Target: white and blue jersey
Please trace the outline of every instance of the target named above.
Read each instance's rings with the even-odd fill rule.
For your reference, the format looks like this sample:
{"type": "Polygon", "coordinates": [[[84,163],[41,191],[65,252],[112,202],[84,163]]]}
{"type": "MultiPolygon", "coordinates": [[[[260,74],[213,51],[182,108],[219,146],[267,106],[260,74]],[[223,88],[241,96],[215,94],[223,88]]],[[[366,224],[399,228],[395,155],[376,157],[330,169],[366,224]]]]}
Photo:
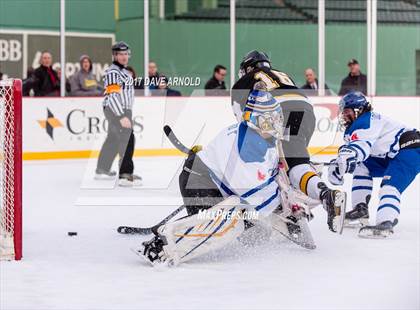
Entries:
{"type": "Polygon", "coordinates": [[[400,148],[399,139],[404,132],[409,131],[413,129],[377,113],[371,112],[366,112],[356,119],[346,130],[344,134],[344,139],[347,145],[356,151],[358,155],[357,158],[359,162],[365,161],[368,157],[389,158],[394,158],[398,153],[400,148]]]}
{"type": "Polygon", "coordinates": [[[412,182],[420,171],[420,147],[404,147],[400,150],[400,138],[405,133],[410,134],[415,133],[414,129],[376,113],[370,112],[366,112],[356,119],[352,124],[345,132],[344,138],[348,147],[350,147],[357,152],[357,161],[361,164],[357,165],[353,173],[352,196],[352,203],[354,207],[361,203],[369,203],[373,188],[373,178],[377,177],[382,178],[379,194],[379,203],[376,218],[378,224],[385,221],[394,221],[400,213],[401,195],[412,182]]]}
{"type": "Polygon", "coordinates": [[[210,174],[213,181],[218,187],[223,196],[237,195],[244,201],[260,212],[261,216],[266,216],[280,204],[280,190],[276,181],[276,177],[278,173],[278,164],[279,158],[274,139],[270,141],[262,138],[258,133],[251,129],[243,122],[243,123],[233,125],[223,130],[205,148],[196,154],[210,170],[210,174]]]}

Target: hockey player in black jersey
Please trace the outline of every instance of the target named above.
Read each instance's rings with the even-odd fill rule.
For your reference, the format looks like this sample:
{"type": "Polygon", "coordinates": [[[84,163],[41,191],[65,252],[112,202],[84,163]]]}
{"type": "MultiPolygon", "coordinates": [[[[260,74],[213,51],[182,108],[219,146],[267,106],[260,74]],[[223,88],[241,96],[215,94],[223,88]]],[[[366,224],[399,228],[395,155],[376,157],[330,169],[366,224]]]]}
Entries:
{"type": "Polygon", "coordinates": [[[280,103],[284,115],[286,131],[289,133],[289,139],[282,141],[285,157],[289,168],[288,175],[293,186],[299,189],[305,194],[314,199],[319,199],[325,207],[333,205],[337,192],[330,189],[327,186],[317,174],[310,164],[310,157],[307,148],[315,128],[315,116],[312,106],[305,95],[296,85],[292,78],[285,73],[272,68],[270,58],[263,52],[253,50],[244,57],[240,65],[239,80],[233,85],[232,92],[232,108],[237,119],[240,120],[244,110],[249,93],[254,89],[259,89],[263,88],[270,92],[280,103]]]}
{"type": "Polygon", "coordinates": [[[243,59],[240,65],[239,75],[240,79],[232,86],[232,103],[235,115],[239,121],[246,103],[250,91],[254,89],[254,85],[258,82],[261,81],[265,83],[267,88],[272,94],[274,90],[299,89],[294,82],[286,73],[276,70],[271,67],[271,62],[269,58],[265,53],[254,50],[248,53],[243,59]]]}

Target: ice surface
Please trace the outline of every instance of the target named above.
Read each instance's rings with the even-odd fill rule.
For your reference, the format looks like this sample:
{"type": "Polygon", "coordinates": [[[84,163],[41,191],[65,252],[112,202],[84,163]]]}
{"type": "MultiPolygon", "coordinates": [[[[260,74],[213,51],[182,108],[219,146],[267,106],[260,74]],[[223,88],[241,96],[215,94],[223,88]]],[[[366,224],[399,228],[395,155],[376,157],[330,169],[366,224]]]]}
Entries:
{"type": "MultiPolygon", "coordinates": [[[[328,232],[324,210],[315,210],[315,218],[310,224],[318,248],[313,251],[303,249],[278,236],[266,244],[248,248],[236,243],[229,248],[171,269],[155,269],[146,264],[131,252],[130,248],[138,246],[145,237],[118,235],[114,229],[121,224],[146,226],[154,224],[182,203],[177,190],[177,171],[183,158],[153,158],[136,159],[137,171],[144,177],[145,188],[115,188],[114,182],[92,181],[94,161],[62,161],[24,162],[24,260],[17,262],[1,262],[0,309],[268,309],[419,309],[420,276],[419,197],[419,177],[403,195],[400,222],[392,239],[382,240],[367,240],[358,238],[355,230],[345,230],[342,236],[328,232]],[[67,231],[77,231],[79,236],[69,237],[67,231]]],[[[378,203],[375,195],[371,205],[378,203]]]]}

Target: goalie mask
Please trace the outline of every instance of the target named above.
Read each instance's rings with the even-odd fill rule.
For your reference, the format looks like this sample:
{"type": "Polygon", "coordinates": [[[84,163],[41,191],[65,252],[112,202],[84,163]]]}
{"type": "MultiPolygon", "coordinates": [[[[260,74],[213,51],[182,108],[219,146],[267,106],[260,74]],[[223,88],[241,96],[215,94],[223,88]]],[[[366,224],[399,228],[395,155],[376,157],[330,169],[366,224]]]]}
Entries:
{"type": "Polygon", "coordinates": [[[249,94],[243,115],[243,120],[246,122],[247,126],[255,130],[260,134],[265,135],[267,134],[277,139],[281,139],[283,132],[283,114],[279,103],[268,91],[254,90],[249,94]]]}

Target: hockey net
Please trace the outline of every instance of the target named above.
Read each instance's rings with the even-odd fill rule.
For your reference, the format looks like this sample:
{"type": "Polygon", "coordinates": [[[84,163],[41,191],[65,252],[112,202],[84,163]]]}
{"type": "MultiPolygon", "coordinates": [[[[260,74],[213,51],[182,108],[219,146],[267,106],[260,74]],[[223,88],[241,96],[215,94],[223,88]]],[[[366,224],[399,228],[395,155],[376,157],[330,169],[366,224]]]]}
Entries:
{"type": "Polygon", "coordinates": [[[21,80],[8,79],[0,81],[0,260],[20,260],[22,256],[22,134],[22,84],[21,80]]]}

